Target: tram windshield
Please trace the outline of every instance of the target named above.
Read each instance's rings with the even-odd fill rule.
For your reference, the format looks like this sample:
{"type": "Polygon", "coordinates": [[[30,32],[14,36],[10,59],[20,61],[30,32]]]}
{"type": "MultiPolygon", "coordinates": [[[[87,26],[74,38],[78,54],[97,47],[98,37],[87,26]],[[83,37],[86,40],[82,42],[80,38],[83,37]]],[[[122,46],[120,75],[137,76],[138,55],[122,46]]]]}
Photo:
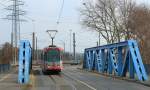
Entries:
{"type": "Polygon", "coordinates": [[[48,61],[51,62],[55,62],[60,61],[60,52],[57,50],[50,50],[48,53],[48,61]]]}

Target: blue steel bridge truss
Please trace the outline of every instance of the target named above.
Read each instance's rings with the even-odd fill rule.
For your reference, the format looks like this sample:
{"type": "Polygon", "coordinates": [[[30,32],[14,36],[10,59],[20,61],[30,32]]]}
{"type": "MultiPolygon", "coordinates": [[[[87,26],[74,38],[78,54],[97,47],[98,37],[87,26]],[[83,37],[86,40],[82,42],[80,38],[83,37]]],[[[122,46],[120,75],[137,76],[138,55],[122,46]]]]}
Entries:
{"type": "Polygon", "coordinates": [[[122,77],[126,77],[127,74],[129,74],[129,76],[131,79],[135,79],[135,73],[140,81],[144,81],[148,80],[148,78],[144,67],[140,53],[137,42],[134,40],[128,40],[123,42],[112,44],[101,46],[90,48],[85,49],[84,56],[83,68],[92,71],[90,70],[95,70],[101,73],[105,73],[112,74],[122,77]]]}

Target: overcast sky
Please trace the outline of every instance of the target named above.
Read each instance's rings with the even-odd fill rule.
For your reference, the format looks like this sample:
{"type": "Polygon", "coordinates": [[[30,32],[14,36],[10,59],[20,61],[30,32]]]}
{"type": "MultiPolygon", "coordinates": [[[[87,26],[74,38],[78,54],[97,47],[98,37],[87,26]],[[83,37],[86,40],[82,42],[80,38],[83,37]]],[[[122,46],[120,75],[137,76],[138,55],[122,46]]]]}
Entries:
{"type": "MultiPolygon", "coordinates": [[[[61,5],[63,0],[24,0],[25,2],[25,4],[23,8],[27,13],[25,17],[22,17],[28,21],[29,22],[25,22],[21,23],[21,38],[23,39],[27,39],[31,41],[33,31],[36,32],[36,36],[38,37],[38,46],[39,48],[43,48],[49,45],[50,43],[50,39],[47,33],[46,32],[47,29],[56,29],[59,31],[58,32],[54,41],[55,41],[55,44],[61,47],[63,47],[63,44],[65,41],[66,51],[70,51],[70,29],[74,32],[76,33],[76,44],[77,52],[83,52],[84,50],[84,48],[95,46],[98,39],[98,35],[94,32],[88,31],[84,28],[81,26],[79,21],[80,19],[79,8],[81,8],[83,0],[65,0],[64,5],[63,11],[60,20],[60,24],[56,24],[58,16],[60,11],[61,5]],[[33,18],[31,19],[35,20],[34,22],[30,20],[26,17],[28,17],[33,18]]],[[[5,42],[10,42],[11,25],[11,21],[0,19],[0,44],[2,44],[5,42]]],[[[5,8],[4,6],[0,4],[0,18],[4,18],[8,13],[9,12],[4,9],[5,8]]],[[[0,0],[0,2],[6,5],[6,6],[10,4],[9,1],[11,0],[0,0]]],[[[144,0],[139,0],[136,1],[139,3],[141,3],[141,1],[143,2],[144,0]]],[[[102,40],[102,44],[105,44],[104,40],[103,42],[102,40]]],[[[145,0],[146,2],[147,1],[149,0],[145,0]]]]}

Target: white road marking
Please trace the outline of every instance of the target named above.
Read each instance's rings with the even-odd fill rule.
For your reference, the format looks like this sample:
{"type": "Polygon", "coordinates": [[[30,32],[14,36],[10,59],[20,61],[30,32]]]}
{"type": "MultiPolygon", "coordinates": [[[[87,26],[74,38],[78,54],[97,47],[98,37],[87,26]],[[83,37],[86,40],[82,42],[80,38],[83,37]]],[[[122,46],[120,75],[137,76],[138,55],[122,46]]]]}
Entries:
{"type": "Polygon", "coordinates": [[[1,78],[0,81],[1,82],[8,78],[11,74],[7,74],[7,75],[1,78]]]}
{"type": "Polygon", "coordinates": [[[80,80],[74,78],[74,80],[75,80],[83,84],[93,90],[97,90],[97,89],[84,82],[80,80]]]}
{"type": "Polygon", "coordinates": [[[65,81],[70,85],[72,85],[70,86],[74,89],[72,90],[77,90],[77,88],[71,83],[67,80],[65,81]]]}
{"type": "Polygon", "coordinates": [[[0,82],[3,81],[9,77],[10,77],[11,74],[15,73],[17,69],[15,69],[15,71],[8,74],[0,79],[0,82]]]}
{"type": "MultiPolygon", "coordinates": [[[[67,76],[80,83],[81,83],[89,88],[93,90],[97,90],[97,89],[86,83],[82,81],[69,76],[68,74],[67,76]]],[[[66,74],[65,73],[65,75],[66,75],[66,74]]]]}
{"type": "Polygon", "coordinates": [[[73,90],[77,90],[75,86],[71,84],[71,85],[73,89],[73,90]]]}

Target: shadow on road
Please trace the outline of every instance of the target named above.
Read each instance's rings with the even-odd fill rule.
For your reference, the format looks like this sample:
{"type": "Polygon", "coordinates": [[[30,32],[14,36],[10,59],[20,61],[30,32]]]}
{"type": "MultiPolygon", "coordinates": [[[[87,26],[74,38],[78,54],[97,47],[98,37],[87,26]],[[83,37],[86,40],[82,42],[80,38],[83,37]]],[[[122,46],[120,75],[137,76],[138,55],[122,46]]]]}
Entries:
{"type": "Polygon", "coordinates": [[[61,73],[62,72],[54,71],[47,71],[42,74],[47,75],[60,75],[61,73]]]}
{"type": "Polygon", "coordinates": [[[38,76],[36,75],[41,75],[41,71],[39,70],[32,70],[33,75],[38,76]]]}
{"type": "Polygon", "coordinates": [[[61,75],[61,72],[55,71],[49,71],[43,72],[40,70],[32,70],[32,72],[35,76],[40,75],[61,75]]]}

